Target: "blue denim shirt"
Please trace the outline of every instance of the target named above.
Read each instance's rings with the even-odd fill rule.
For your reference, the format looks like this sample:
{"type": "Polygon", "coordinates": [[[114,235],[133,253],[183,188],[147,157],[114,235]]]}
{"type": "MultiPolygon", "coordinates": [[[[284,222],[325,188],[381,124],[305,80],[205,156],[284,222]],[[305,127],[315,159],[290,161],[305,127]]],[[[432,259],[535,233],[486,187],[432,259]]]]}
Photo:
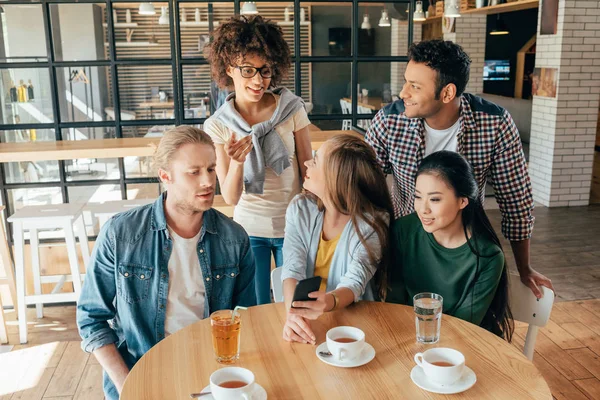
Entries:
{"type": "MultiPolygon", "coordinates": [[[[152,204],[136,208],[116,215],[105,224],[96,241],[77,308],[77,322],[84,350],[88,353],[113,342],[130,368],[152,347],[165,337],[165,318],[169,285],[168,262],[172,252],[173,242],[169,235],[164,210],[164,193],[152,204]]],[[[231,309],[237,305],[248,306],[256,305],[256,296],[254,282],[255,265],[247,234],[241,226],[213,208],[205,212],[197,250],[206,292],[204,318],[217,309],[231,309]]],[[[118,395],[114,386],[105,374],[104,389],[107,400],[117,399],[118,395]]]]}

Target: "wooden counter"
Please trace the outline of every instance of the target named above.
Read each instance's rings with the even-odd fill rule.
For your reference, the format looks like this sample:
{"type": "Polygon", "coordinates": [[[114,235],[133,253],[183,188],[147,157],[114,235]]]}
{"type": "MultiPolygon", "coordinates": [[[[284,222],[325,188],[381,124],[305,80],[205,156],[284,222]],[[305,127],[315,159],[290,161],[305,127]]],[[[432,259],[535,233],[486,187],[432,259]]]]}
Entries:
{"type": "MultiPolygon", "coordinates": [[[[134,156],[141,157],[152,156],[161,138],[123,138],[121,139],[106,139],[90,140],[68,141],[46,142],[0,143],[0,163],[10,162],[53,160],[69,160],[83,158],[117,158],[134,156]]],[[[311,131],[311,139],[313,150],[318,149],[326,139],[339,134],[348,134],[363,138],[362,135],[354,131],[311,131]]]]}

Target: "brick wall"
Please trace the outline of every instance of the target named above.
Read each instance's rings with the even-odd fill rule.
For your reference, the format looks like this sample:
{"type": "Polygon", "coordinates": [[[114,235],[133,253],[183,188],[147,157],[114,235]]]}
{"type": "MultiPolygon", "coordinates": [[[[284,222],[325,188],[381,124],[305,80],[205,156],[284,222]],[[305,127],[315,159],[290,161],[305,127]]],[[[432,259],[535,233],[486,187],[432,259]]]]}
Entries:
{"type": "Polygon", "coordinates": [[[486,32],[487,16],[480,14],[463,14],[463,16],[455,20],[455,33],[444,33],[444,40],[450,40],[462,46],[472,60],[470,74],[469,82],[466,89],[468,93],[479,94],[483,93],[483,70],[485,55],[486,32]]]}
{"type": "Polygon", "coordinates": [[[539,35],[539,21],[536,47],[536,67],[557,68],[559,73],[556,98],[533,96],[532,117],[529,170],[531,175],[535,200],[547,206],[577,206],[589,204],[594,148],[600,98],[600,1],[561,0],[559,4],[558,27],[556,35],[539,35]]]}
{"type": "MultiPolygon", "coordinates": [[[[391,32],[392,36],[391,47],[391,55],[396,56],[404,56],[407,54],[408,44],[408,26],[404,20],[404,22],[396,19],[391,19],[391,32]]],[[[398,95],[402,88],[404,81],[404,74],[406,67],[405,63],[396,63],[391,63],[391,89],[393,95],[398,95]]],[[[413,26],[413,41],[418,43],[422,38],[422,24],[415,23],[413,26]]]]}

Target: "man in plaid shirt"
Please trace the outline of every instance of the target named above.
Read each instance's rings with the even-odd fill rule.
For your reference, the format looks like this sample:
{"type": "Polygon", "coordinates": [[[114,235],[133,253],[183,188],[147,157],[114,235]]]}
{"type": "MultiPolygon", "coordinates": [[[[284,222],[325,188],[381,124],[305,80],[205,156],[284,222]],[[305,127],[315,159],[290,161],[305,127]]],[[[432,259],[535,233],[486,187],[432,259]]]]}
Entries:
{"type": "Polygon", "coordinates": [[[530,264],[530,239],[533,227],[533,201],[531,184],[518,131],[509,113],[500,107],[473,95],[464,93],[469,77],[470,59],[460,46],[449,41],[433,40],[413,44],[409,50],[409,61],[405,74],[405,83],[400,95],[401,99],[380,110],[373,120],[365,138],[375,151],[379,162],[385,173],[394,175],[395,182],[392,194],[396,218],[413,212],[416,170],[425,156],[435,151],[448,150],[459,152],[472,164],[478,182],[482,202],[485,195],[485,186],[488,176],[494,187],[496,199],[502,214],[502,233],[510,241],[522,282],[529,287],[538,298],[542,295],[539,285],[552,288],[551,281],[534,270],[530,264]]]}

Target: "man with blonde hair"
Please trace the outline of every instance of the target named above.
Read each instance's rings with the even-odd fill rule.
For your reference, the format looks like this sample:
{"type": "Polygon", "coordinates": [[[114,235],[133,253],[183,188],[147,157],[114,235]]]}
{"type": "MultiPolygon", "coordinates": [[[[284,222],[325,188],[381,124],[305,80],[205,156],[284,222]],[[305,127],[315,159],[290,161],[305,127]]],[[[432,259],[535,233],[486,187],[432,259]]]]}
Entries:
{"type": "Polygon", "coordinates": [[[203,130],[187,126],[180,126],[165,133],[155,153],[154,162],[158,175],[166,190],[154,203],[116,215],[104,225],[97,239],[77,308],[77,322],[84,350],[94,354],[104,369],[104,392],[108,400],[118,399],[126,377],[133,365],[153,346],[168,335],[221,309],[231,309],[237,305],[250,306],[257,304],[254,282],[255,265],[247,234],[241,226],[212,208],[216,183],[216,155],[213,142],[203,130]]]}

